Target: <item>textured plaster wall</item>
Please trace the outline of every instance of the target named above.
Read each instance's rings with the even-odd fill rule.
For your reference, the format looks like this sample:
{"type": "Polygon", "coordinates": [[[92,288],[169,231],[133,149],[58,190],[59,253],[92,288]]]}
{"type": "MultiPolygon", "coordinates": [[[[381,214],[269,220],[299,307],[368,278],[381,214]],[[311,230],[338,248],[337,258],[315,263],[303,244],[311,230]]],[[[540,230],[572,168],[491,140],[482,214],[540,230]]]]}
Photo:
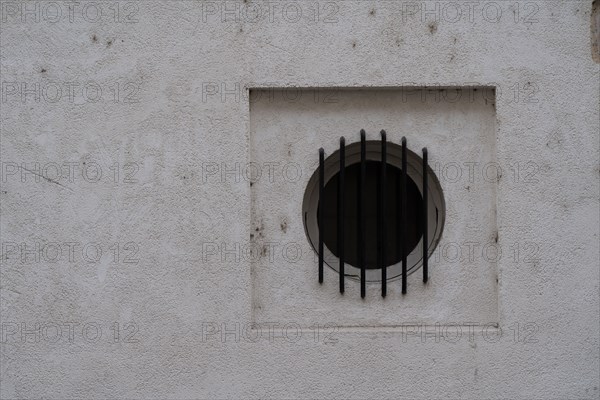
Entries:
{"type": "MultiPolygon", "coordinates": [[[[250,154],[254,175],[251,189],[253,238],[257,253],[264,248],[264,254],[250,261],[253,280],[253,320],[258,323],[279,321],[309,326],[316,321],[335,322],[336,326],[390,327],[417,322],[426,324],[471,322],[498,323],[497,264],[500,259],[496,242],[497,178],[495,112],[493,89],[474,88],[469,90],[426,91],[420,88],[380,89],[362,89],[351,90],[304,89],[298,92],[261,90],[251,93],[250,154]],[[431,262],[432,279],[429,285],[422,285],[420,271],[409,278],[410,296],[401,295],[401,282],[390,283],[390,293],[385,300],[381,298],[380,282],[369,284],[367,301],[360,300],[360,281],[347,279],[345,296],[339,296],[337,273],[328,267],[324,272],[324,285],[319,285],[316,276],[316,259],[305,234],[304,215],[298,216],[298,203],[290,199],[302,199],[309,180],[318,166],[318,149],[322,146],[328,156],[338,149],[340,136],[344,135],[348,145],[360,140],[359,131],[364,127],[368,140],[378,140],[382,128],[386,128],[389,142],[400,143],[404,134],[411,150],[421,154],[422,147],[429,147],[429,164],[438,173],[446,204],[444,211],[448,222],[444,228],[443,237],[431,262]],[[472,165],[471,175],[460,185],[459,170],[472,165]],[[473,238],[470,253],[465,246],[465,238],[473,238]],[[268,175],[267,164],[282,174],[268,175]],[[422,94],[429,96],[431,101],[422,102],[422,94]],[[459,261],[459,250],[467,257],[459,261]]],[[[326,260],[337,266],[337,257],[326,260]]],[[[417,253],[422,255],[422,248],[418,246],[417,253]]]]}
{"type": "MultiPolygon", "coordinates": [[[[599,334],[599,65],[591,59],[591,1],[483,2],[474,3],[365,1],[293,2],[268,3],[167,1],[55,3],[45,2],[1,2],[1,242],[1,398],[469,398],[599,398],[599,334]],[[494,147],[502,174],[496,185],[498,245],[504,254],[497,264],[497,320],[467,321],[491,326],[473,328],[415,320],[413,326],[347,328],[334,319],[307,322],[306,309],[291,310],[284,321],[271,320],[246,328],[253,319],[252,258],[241,251],[255,228],[250,217],[252,187],[245,173],[251,159],[251,114],[247,87],[394,87],[423,86],[496,86],[494,147]],[[256,11],[266,16],[256,22],[256,11]]],[[[301,241],[301,195],[280,202],[292,233],[301,241]]],[[[284,291],[304,305],[307,292],[291,280],[260,288],[263,295],[284,291]]],[[[369,296],[360,312],[367,316],[377,314],[383,300],[369,296]]],[[[441,296],[440,309],[446,309],[444,282],[434,281],[432,297],[441,296]]],[[[466,165],[456,186],[486,185],[482,179],[470,181],[466,165]]],[[[466,233],[456,239],[468,258],[465,242],[489,240],[466,233]]],[[[466,205],[445,220],[448,226],[470,210],[466,205]]],[[[463,162],[465,153],[457,147],[445,158],[463,162]]],[[[361,304],[354,291],[344,297],[355,310],[361,304]]],[[[334,297],[331,281],[321,288],[334,297]]],[[[325,313],[330,305],[325,300],[318,305],[325,313]]]]}

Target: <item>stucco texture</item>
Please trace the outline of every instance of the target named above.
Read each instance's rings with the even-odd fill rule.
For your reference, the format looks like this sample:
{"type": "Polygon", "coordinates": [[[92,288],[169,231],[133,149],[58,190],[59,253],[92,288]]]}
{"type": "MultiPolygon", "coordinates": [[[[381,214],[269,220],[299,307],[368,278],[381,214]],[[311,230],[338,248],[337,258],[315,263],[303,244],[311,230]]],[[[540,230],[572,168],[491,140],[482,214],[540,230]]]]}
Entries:
{"type": "MultiPolygon", "coordinates": [[[[599,65],[591,57],[591,1],[459,2],[328,1],[316,2],[248,2],[168,1],[110,2],[1,2],[1,243],[1,398],[99,399],[330,398],[596,399],[600,397],[599,302],[599,88],[599,65]],[[291,88],[283,101],[290,117],[274,116],[301,132],[302,101],[294,102],[293,88],[434,88],[407,91],[414,117],[385,117],[388,124],[399,121],[402,130],[370,119],[345,136],[350,137],[366,126],[371,136],[385,127],[396,142],[402,136],[427,145],[440,164],[441,185],[449,192],[446,232],[427,287],[414,278],[405,297],[399,295],[399,281],[390,283],[388,299],[376,295],[378,285],[369,285],[369,296],[361,301],[354,283],[342,297],[337,291],[332,270],[318,286],[316,264],[302,229],[302,185],[286,197],[278,192],[286,163],[300,163],[303,183],[312,175],[319,146],[334,151],[335,120],[327,121],[328,133],[311,132],[304,138],[284,132],[270,143],[260,142],[270,135],[250,135],[257,110],[250,101],[249,88],[291,88]],[[457,107],[435,96],[439,87],[494,87],[493,132],[486,128],[481,149],[468,145],[455,130],[447,137],[410,132],[409,127],[456,127],[461,115],[469,126],[475,113],[459,109],[446,120],[438,120],[436,110],[457,107]],[[271,243],[299,243],[305,250],[301,262],[264,262],[270,250],[242,250],[266,232],[271,243]],[[280,164],[264,166],[259,183],[247,178],[256,149],[261,159],[280,164]],[[489,242],[503,254],[491,264],[482,250],[489,242]],[[458,281],[470,282],[476,301],[459,295],[458,281]],[[495,208],[470,197],[493,192],[495,208]],[[253,197],[268,200],[268,207],[253,210],[253,197]],[[452,162],[461,166],[459,179],[449,167],[452,162]],[[423,299],[427,312],[420,315],[418,299],[423,299]],[[488,175],[501,170],[492,186],[488,175]],[[251,215],[264,214],[262,226],[251,215]],[[273,183],[265,177],[272,166],[273,183]],[[461,248],[458,260],[450,250],[461,248]]],[[[319,93],[307,108],[331,111],[337,117],[353,110],[340,96],[332,107],[319,93]]]]}

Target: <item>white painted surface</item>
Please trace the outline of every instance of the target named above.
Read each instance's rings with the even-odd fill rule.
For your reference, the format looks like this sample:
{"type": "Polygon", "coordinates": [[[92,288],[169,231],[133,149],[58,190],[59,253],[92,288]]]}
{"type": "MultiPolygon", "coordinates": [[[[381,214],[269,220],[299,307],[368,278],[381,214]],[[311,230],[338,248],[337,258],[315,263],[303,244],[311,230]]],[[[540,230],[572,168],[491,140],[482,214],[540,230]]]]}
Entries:
{"type": "Polygon", "coordinates": [[[253,278],[253,322],[283,321],[309,327],[316,322],[348,326],[390,327],[417,322],[431,325],[463,322],[498,323],[497,271],[496,263],[501,260],[500,246],[496,244],[497,171],[494,96],[492,90],[475,89],[427,94],[432,99],[439,95],[440,101],[422,102],[420,94],[413,88],[385,89],[336,90],[308,89],[295,93],[280,91],[258,91],[251,96],[250,133],[250,159],[257,176],[252,187],[252,247],[267,249],[262,257],[250,258],[253,278]],[[367,140],[379,140],[380,130],[386,129],[390,142],[400,143],[402,136],[406,136],[409,149],[420,154],[423,147],[429,147],[429,163],[439,176],[446,202],[447,222],[442,239],[431,263],[431,283],[426,286],[421,284],[422,276],[420,270],[409,277],[409,296],[401,296],[401,282],[390,283],[390,295],[383,301],[380,294],[380,283],[368,284],[366,303],[360,300],[360,282],[346,279],[346,295],[339,296],[337,272],[325,268],[323,287],[316,280],[317,261],[305,234],[302,211],[295,200],[302,199],[309,180],[318,166],[318,148],[324,147],[327,157],[339,148],[339,136],[345,136],[347,145],[359,141],[362,127],[367,131],[367,140]],[[461,183],[460,171],[471,164],[473,175],[461,183]],[[270,165],[281,174],[257,175],[270,165]],[[488,172],[475,180],[475,170],[488,172]],[[473,238],[470,252],[464,238],[473,238]]]}
{"type": "MultiPolygon", "coordinates": [[[[115,20],[115,3],[99,3],[103,16],[96,22],[94,10],[83,2],[72,11],[61,3],[63,18],[49,22],[47,2],[37,2],[40,21],[3,1],[1,28],[2,120],[1,242],[2,398],[469,398],[599,398],[600,374],[598,342],[599,188],[599,65],[592,61],[590,31],[591,1],[481,2],[470,12],[465,5],[457,22],[447,2],[319,2],[317,19],[313,3],[294,3],[303,14],[297,23],[288,2],[261,22],[248,22],[250,9],[239,2],[240,20],[219,10],[236,10],[236,3],[200,3],[188,1],[118,2],[119,18],[115,20]],[[499,329],[476,329],[471,341],[466,327],[460,340],[452,340],[451,314],[439,319],[446,337],[406,335],[416,329],[402,325],[389,329],[378,319],[361,328],[321,329],[316,339],[305,304],[319,304],[321,314],[332,314],[330,303],[318,300],[330,295],[337,310],[345,302],[366,316],[381,315],[382,300],[370,297],[362,308],[355,291],[338,300],[330,275],[322,288],[305,286],[289,278],[259,292],[273,300],[289,296],[280,304],[269,304],[278,335],[284,322],[297,320],[303,329],[298,341],[293,334],[269,340],[267,326],[260,327],[261,337],[210,334],[213,328],[242,329],[253,317],[253,270],[249,259],[209,254],[210,245],[244,246],[252,230],[250,184],[241,174],[209,175],[215,164],[242,171],[251,160],[250,116],[252,112],[244,87],[392,87],[438,85],[450,86],[497,85],[495,149],[503,174],[496,188],[498,241],[503,251],[495,300],[502,336],[495,342],[499,329]],[[103,88],[100,101],[91,102],[95,90],[81,91],[88,80],[103,88]],[[39,260],[13,245],[42,250],[39,260]],[[30,330],[39,324],[41,333],[22,336],[21,322],[30,330]],[[211,95],[209,81],[232,93],[211,95]],[[40,91],[22,97],[22,82],[40,91]],[[37,179],[20,165],[52,179],[37,179]],[[102,328],[102,336],[94,342],[94,324],[102,328]],[[56,246],[58,242],[64,253],[53,263],[56,246]],[[53,162],[61,166],[65,176],[56,176],[53,162]],[[96,183],[93,172],[100,167],[104,174],[96,183]],[[298,309],[292,309],[290,296],[298,296],[298,309]],[[99,261],[94,261],[96,246],[103,250],[99,261]],[[53,343],[56,327],[59,323],[62,335],[53,343]],[[52,81],[63,89],[57,98],[52,81]],[[112,328],[119,323],[118,344],[112,328]],[[69,81],[74,91],[72,102],[68,95],[69,81]],[[525,257],[538,248],[535,259],[525,257]]],[[[288,232],[303,238],[300,219],[301,194],[282,201],[272,213],[290,217],[288,232]]],[[[471,303],[448,305],[447,286],[432,284],[440,310],[461,309],[471,303]]],[[[450,203],[457,211],[446,218],[448,229],[470,212],[484,211],[450,203]]],[[[464,150],[454,147],[446,160],[463,161],[464,150]]],[[[467,231],[456,241],[489,241],[467,231]]],[[[466,166],[461,180],[450,191],[470,184],[466,166]]],[[[297,153],[317,157],[314,145],[297,153]]],[[[486,182],[476,177],[473,185],[481,191],[486,182]]],[[[487,310],[482,312],[480,324],[491,322],[487,310]]],[[[435,100],[427,96],[424,107],[433,109],[435,100]]],[[[434,324],[435,313],[422,318],[434,324]]],[[[265,225],[274,235],[278,226],[265,225]]],[[[402,299],[390,299],[398,309],[402,299]]]]}

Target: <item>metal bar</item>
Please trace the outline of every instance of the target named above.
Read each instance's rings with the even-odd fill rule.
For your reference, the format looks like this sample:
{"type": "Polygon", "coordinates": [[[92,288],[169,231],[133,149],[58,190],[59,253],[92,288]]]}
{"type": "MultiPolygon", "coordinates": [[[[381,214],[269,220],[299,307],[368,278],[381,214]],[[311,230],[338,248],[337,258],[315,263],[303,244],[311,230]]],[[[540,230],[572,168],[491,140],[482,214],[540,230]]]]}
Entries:
{"type": "Polygon", "coordinates": [[[395,197],[396,201],[396,236],[395,257],[396,261],[401,259],[401,251],[402,229],[402,218],[401,185],[401,172],[395,181],[395,189],[396,193],[395,197]]]}
{"type": "MultiPolygon", "coordinates": [[[[361,189],[360,173],[359,172],[358,181],[356,187],[356,242],[354,246],[356,250],[356,262],[359,263],[362,256],[362,245],[361,247],[362,239],[362,234],[360,222],[361,220],[361,213],[362,211],[359,206],[360,202],[360,197],[362,192],[361,189]]],[[[360,265],[356,265],[360,268],[360,265]]]]}
{"type": "Polygon", "coordinates": [[[407,290],[407,243],[406,214],[406,201],[407,189],[406,191],[407,184],[406,180],[407,174],[407,157],[406,138],[402,137],[402,163],[401,186],[401,223],[402,237],[401,242],[402,264],[402,294],[406,294],[407,290]]]}
{"type": "Polygon", "coordinates": [[[360,264],[362,259],[362,243],[363,239],[362,220],[361,216],[363,211],[361,206],[362,190],[362,184],[360,172],[358,176],[358,181],[356,193],[356,206],[357,210],[356,227],[357,231],[356,242],[356,253],[357,267],[360,268],[360,264]]]}
{"type": "Polygon", "coordinates": [[[381,293],[382,297],[386,297],[387,291],[386,241],[386,221],[387,217],[386,208],[386,197],[387,183],[386,176],[387,154],[387,139],[385,130],[381,130],[381,174],[380,197],[381,213],[380,211],[381,218],[379,222],[380,224],[380,232],[381,242],[380,249],[381,253],[380,260],[382,285],[381,286],[381,293]]]}
{"type": "Polygon", "coordinates": [[[345,138],[341,136],[340,141],[340,162],[339,160],[340,169],[338,183],[337,204],[338,202],[337,229],[338,252],[339,262],[339,287],[340,293],[344,293],[344,274],[345,276],[344,267],[344,228],[345,206],[344,202],[345,184],[345,138]]]}
{"type": "Polygon", "coordinates": [[[423,197],[423,215],[422,222],[423,244],[423,282],[427,284],[428,278],[428,188],[427,183],[428,152],[426,147],[422,149],[423,159],[423,191],[422,189],[423,197]]]}
{"type": "Polygon", "coordinates": [[[360,131],[361,141],[360,186],[360,199],[359,204],[360,226],[359,233],[361,237],[360,250],[361,287],[361,298],[364,298],[366,294],[366,256],[365,225],[365,191],[366,183],[366,134],[364,129],[360,131]]]}
{"type": "Polygon", "coordinates": [[[318,217],[318,225],[319,237],[318,252],[319,258],[318,275],[319,283],[323,283],[324,247],[323,241],[324,223],[323,219],[324,199],[324,149],[320,147],[319,152],[319,194],[318,217]]]}
{"type": "Polygon", "coordinates": [[[375,267],[379,270],[382,266],[381,251],[381,243],[382,239],[381,230],[381,221],[382,217],[381,200],[381,169],[379,168],[376,174],[376,188],[375,192],[376,200],[376,256],[375,267]]]}

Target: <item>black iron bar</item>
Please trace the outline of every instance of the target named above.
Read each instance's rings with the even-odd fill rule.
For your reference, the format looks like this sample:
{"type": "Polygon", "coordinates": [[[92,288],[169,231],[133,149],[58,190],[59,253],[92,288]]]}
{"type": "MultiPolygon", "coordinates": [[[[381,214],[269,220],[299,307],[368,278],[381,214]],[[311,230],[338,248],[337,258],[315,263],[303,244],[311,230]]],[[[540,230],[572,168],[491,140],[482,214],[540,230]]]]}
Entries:
{"type": "Polygon", "coordinates": [[[360,133],[361,137],[361,148],[360,171],[360,195],[359,208],[360,228],[359,230],[361,238],[360,247],[360,258],[361,280],[361,298],[364,298],[366,294],[366,253],[365,228],[366,230],[365,221],[365,210],[366,174],[366,134],[363,128],[360,133]]]}
{"type": "Polygon", "coordinates": [[[407,290],[407,240],[406,217],[406,190],[407,184],[406,180],[407,174],[407,157],[406,138],[402,137],[402,156],[401,195],[401,227],[402,235],[401,242],[402,264],[402,294],[406,294],[407,290]]]}
{"type": "Polygon", "coordinates": [[[382,297],[386,297],[387,291],[387,287],[386,242],[386,220],[387,216],[386,209],[386,190],[387,183],[386,176],[387,154],[387,139],[385,130],[381,130],[381,174],[380,197],[380,210],[381,208],[380,216],[380,231],[381,243],[380,248],[381,254],[380,258],[381,276],[382,281],[381,292],[382,297]]]}
{"type": "Polygon", "coordinates": [[[423,159],[423,191],[422,189],[423,197],[423,215],[422,222],[423,244],[423,282],[427,284],[428,278],[428,191],[427,180],[428,156],[428,152],[426,147],[422,149],[423,159]]]}
{"type": "MultiPolygon", "coordinates": [[[[377,205],[376,226],[377,241],[375,267],[381,269],[381,295],[386,298],[387,292],[387,211],[387,135],[385,130],[381,130],[381,165],[376,178],[377,205]]],[[[396,257],[401,258],[402,278],[402,295],[407,293],[408,258],[407,205],[407,177],[408,173],[407,142],[406,137],[401,138],[401,174],[392,184],[392,191],[395,185],[397,207],[396,218],[396,257]]],[[[357,214],[357,238],[356,242],[358,263],[360,269],[361,293],[363,299],[366,295],[367,239],[366,231],[367,227],[366,204],[367,181],[366,134],[365,130],[361,128],[360,171],[356,194],[357,214]]],[[[345,219],[346,215],[345,192],[345,139],[342,135],[340,139],[338,184],[337,188],[337,249],[339,261],[339,291],[343,294],[345,290],[345,219]]],[[[428,283],[428,260],[429,256],[428,225],[428,151],[425,146],[422,150],[422,214],[420,219],[422,235],[423,282],[428,283]]],[[[324,232],[325,228],[324,213],[324,187],[325,183],[324,148],[319,148],[319,203],[317,216],[319,239],[319,283],[323,283],[324,251],[324,232]]]]}
{"type": "Polygon", "coordinates": [[[382,265],[381,258],[381,242],[382,238],[381,231],[381,221],[382,217],[381,200],[380,196],[381,192],[381,169],[378,169],[376,176],[376,188],[375,192],[376,200],[376,253],[375,268],[380,269],[382,265]]]}
{"type": "Polygon", "coordinates": [[[357,233],[355,246],[356,252],[357,267],[360,268],[360,264],[362,257],[362,237],[363,235],[361,221],[361,214],[362,210],[361,207],[361,203],[362,183],[360,179],[360,173],[359,173],[357,182],[356,197],[356,229],[357,233]]]}
{"type": "Polygon", "coordinates": [[[338,253],[339,261],[339,287],[340,293],[344,293],[344,231],[345,206],[344,204],[345,182],[345,141],[344,137],[340,137],[340,149],[339,153],[340,159],[339,163],[340,167],[337,198],[338,205],[337,226],[338,253]]]}
{"type": "Polygon", "coordinates": [[[319,242],[318,246],[319,260],[318,275],[319,283],[323,283],[323,279],[324,253],[324,246],[323,242],[324,236],[323,234],[324,230],[323,211],[325,206],[324,203],[324,149],[320,147],[319,152],[319,193],[318,216],[318,220],[319,242]]]}
{"type": "Polygon", "coordinates": [[[401,260],[402,226],[402,207],[401,182],[402,178],[401,172],[397,177],[395,181],[395,185],[396,197],[395,195],[396,203],[396,235],[395,258],[397,260],[401,260]]]}
{"type": "Polygon", "coordinates": [[[362,217],[363,207],[361,202],[362,198],[363,184],[360,173],[359,172],[358,178],[356,194],[356,205],[357,211],[356,226],[357,232],[356,243],[357,267],[361,269],[362,255],[362,250],[363,234],[362,217]]]}

